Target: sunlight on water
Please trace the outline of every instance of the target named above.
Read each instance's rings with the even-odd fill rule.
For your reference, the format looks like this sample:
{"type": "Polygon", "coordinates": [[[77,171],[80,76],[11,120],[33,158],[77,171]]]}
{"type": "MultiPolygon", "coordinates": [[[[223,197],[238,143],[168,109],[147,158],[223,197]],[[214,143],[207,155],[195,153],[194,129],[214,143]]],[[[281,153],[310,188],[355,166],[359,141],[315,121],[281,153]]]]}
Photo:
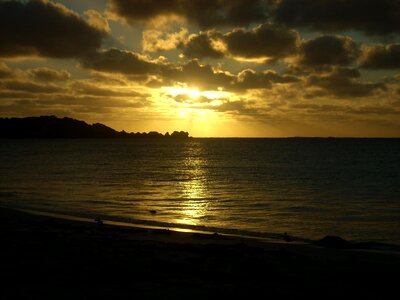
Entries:
{"type": "Polygon", "coordinates": [[[209,202],[206,200],[201,199],[207,196],[207,192],[204,183],[199,180],[194,180],[182,184],[183,188],[182,192],[185,198],[182,203],[180,214],[183,216],[179,219],[175,220],[175,222],[183,224],[197,225],[198,224],[197,220],[201,219],[207,215],[209,202]]]}
{"type": "Polygon", "coordinates": [[[206,182],[207,175],[204,169],[207,164],[207,161],[202,154],[202,148],[200,144],[196,143],[192,143],[190,147],[188,147],[188,153],[184,156],[184,160],[181,166],[178,167],[184,168],[187,173],[189,180],[180,182],[179,184],[181,189],[182,202],[181,207],[181,218],[175,220],[176,223],[185,224],[196,225],[198,224],[197,220],[203,218],[207,213],[209,204],[208,200],[203,200],[208,198],[208,194],[206,182]]]}

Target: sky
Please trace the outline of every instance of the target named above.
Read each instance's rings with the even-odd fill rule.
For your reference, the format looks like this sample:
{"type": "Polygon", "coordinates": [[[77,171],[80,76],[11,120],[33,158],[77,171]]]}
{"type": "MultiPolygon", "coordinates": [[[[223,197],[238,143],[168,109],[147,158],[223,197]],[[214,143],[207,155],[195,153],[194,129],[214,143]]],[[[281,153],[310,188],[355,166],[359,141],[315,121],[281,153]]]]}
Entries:
{"type": "Polygon", "coordinates": [[[91,123],[100,122],[118,130],[131,132],[184,130],[196,137],[279,137],[302,136],[375,137],[400,137],[400,1],[395,0],[121,0],[51,1],[47,0],[17,1],[0,1],[0,117],[18,117],[48,115],[76,118],[91,123]]]}

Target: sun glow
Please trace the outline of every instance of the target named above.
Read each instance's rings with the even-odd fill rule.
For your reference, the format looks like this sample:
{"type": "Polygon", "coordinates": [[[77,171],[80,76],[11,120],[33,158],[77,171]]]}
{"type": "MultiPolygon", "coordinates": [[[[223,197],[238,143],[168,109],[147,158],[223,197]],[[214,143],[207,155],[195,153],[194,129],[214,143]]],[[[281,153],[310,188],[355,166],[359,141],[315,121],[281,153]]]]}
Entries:
{"type": "Polygon", "coordinates": [[[194,132],[194,136],[201,136],[205,137],[216,136],[215,132],[216,128],[222,128],[230,120],[230,116],[217,108],[227,102],[233,101],[237,99],[236,95],[226,91],[221,88],[216,88],[212,90],[203,90],[200,88],[190,86],[175,84],[177,85],[165,86],[154,90],[153,98],[155,102],[160,108],[160,113],[170,120],[169,132],[175,128],[184,128],[185,131],[194,132]]]}
{"type": "Polygon", "coordinates": [[[175,87],[165,87],[161,89],[165,91],[171,96],[174,97],[181,95],[186,95],[190,97],[191,98],[195,99],[201,96],[201,92],[196,88],[175,87]]]}

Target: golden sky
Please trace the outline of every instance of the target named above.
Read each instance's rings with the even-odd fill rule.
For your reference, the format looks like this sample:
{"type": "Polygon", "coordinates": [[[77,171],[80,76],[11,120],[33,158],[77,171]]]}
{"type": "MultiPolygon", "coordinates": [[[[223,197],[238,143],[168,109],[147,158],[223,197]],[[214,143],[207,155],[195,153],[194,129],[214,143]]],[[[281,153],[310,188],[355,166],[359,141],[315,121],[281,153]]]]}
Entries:
{"type": "Polygon", "coordinates": [[[376,136],[400,137],[400,2],[396,0],[186,0],[118,0],[58,1],[37,0],[33,1],[0,1],[0,117],[16,117],[46,115],[66,116],[83,120],[89,123],[101,122],[115,129],[138,132],[155,130],[161,132],[183,130],[196,137],[376,136]]]}

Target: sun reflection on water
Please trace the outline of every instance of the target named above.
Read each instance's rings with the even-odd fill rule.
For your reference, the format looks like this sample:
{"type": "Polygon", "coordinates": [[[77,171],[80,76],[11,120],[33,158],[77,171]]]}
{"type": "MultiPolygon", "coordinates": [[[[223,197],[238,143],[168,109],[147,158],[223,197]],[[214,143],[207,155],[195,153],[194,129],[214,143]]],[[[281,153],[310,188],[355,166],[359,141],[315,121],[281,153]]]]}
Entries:
{"type": "Polygon", "coordinates": [[[174,221],[183,224],[198,225],[200,220],[207,215],[209,208],[209,194],[207,186],[207,176],[205,168],[207,164],[207,161],[202,153],[201,145],[193,144],[188,148],[188,152],[185,159],[182,163],[182,167],[185,171],[188,180],[180,182],[181,194],[182,202],[180,212],[180,218],[174,221]]]}

